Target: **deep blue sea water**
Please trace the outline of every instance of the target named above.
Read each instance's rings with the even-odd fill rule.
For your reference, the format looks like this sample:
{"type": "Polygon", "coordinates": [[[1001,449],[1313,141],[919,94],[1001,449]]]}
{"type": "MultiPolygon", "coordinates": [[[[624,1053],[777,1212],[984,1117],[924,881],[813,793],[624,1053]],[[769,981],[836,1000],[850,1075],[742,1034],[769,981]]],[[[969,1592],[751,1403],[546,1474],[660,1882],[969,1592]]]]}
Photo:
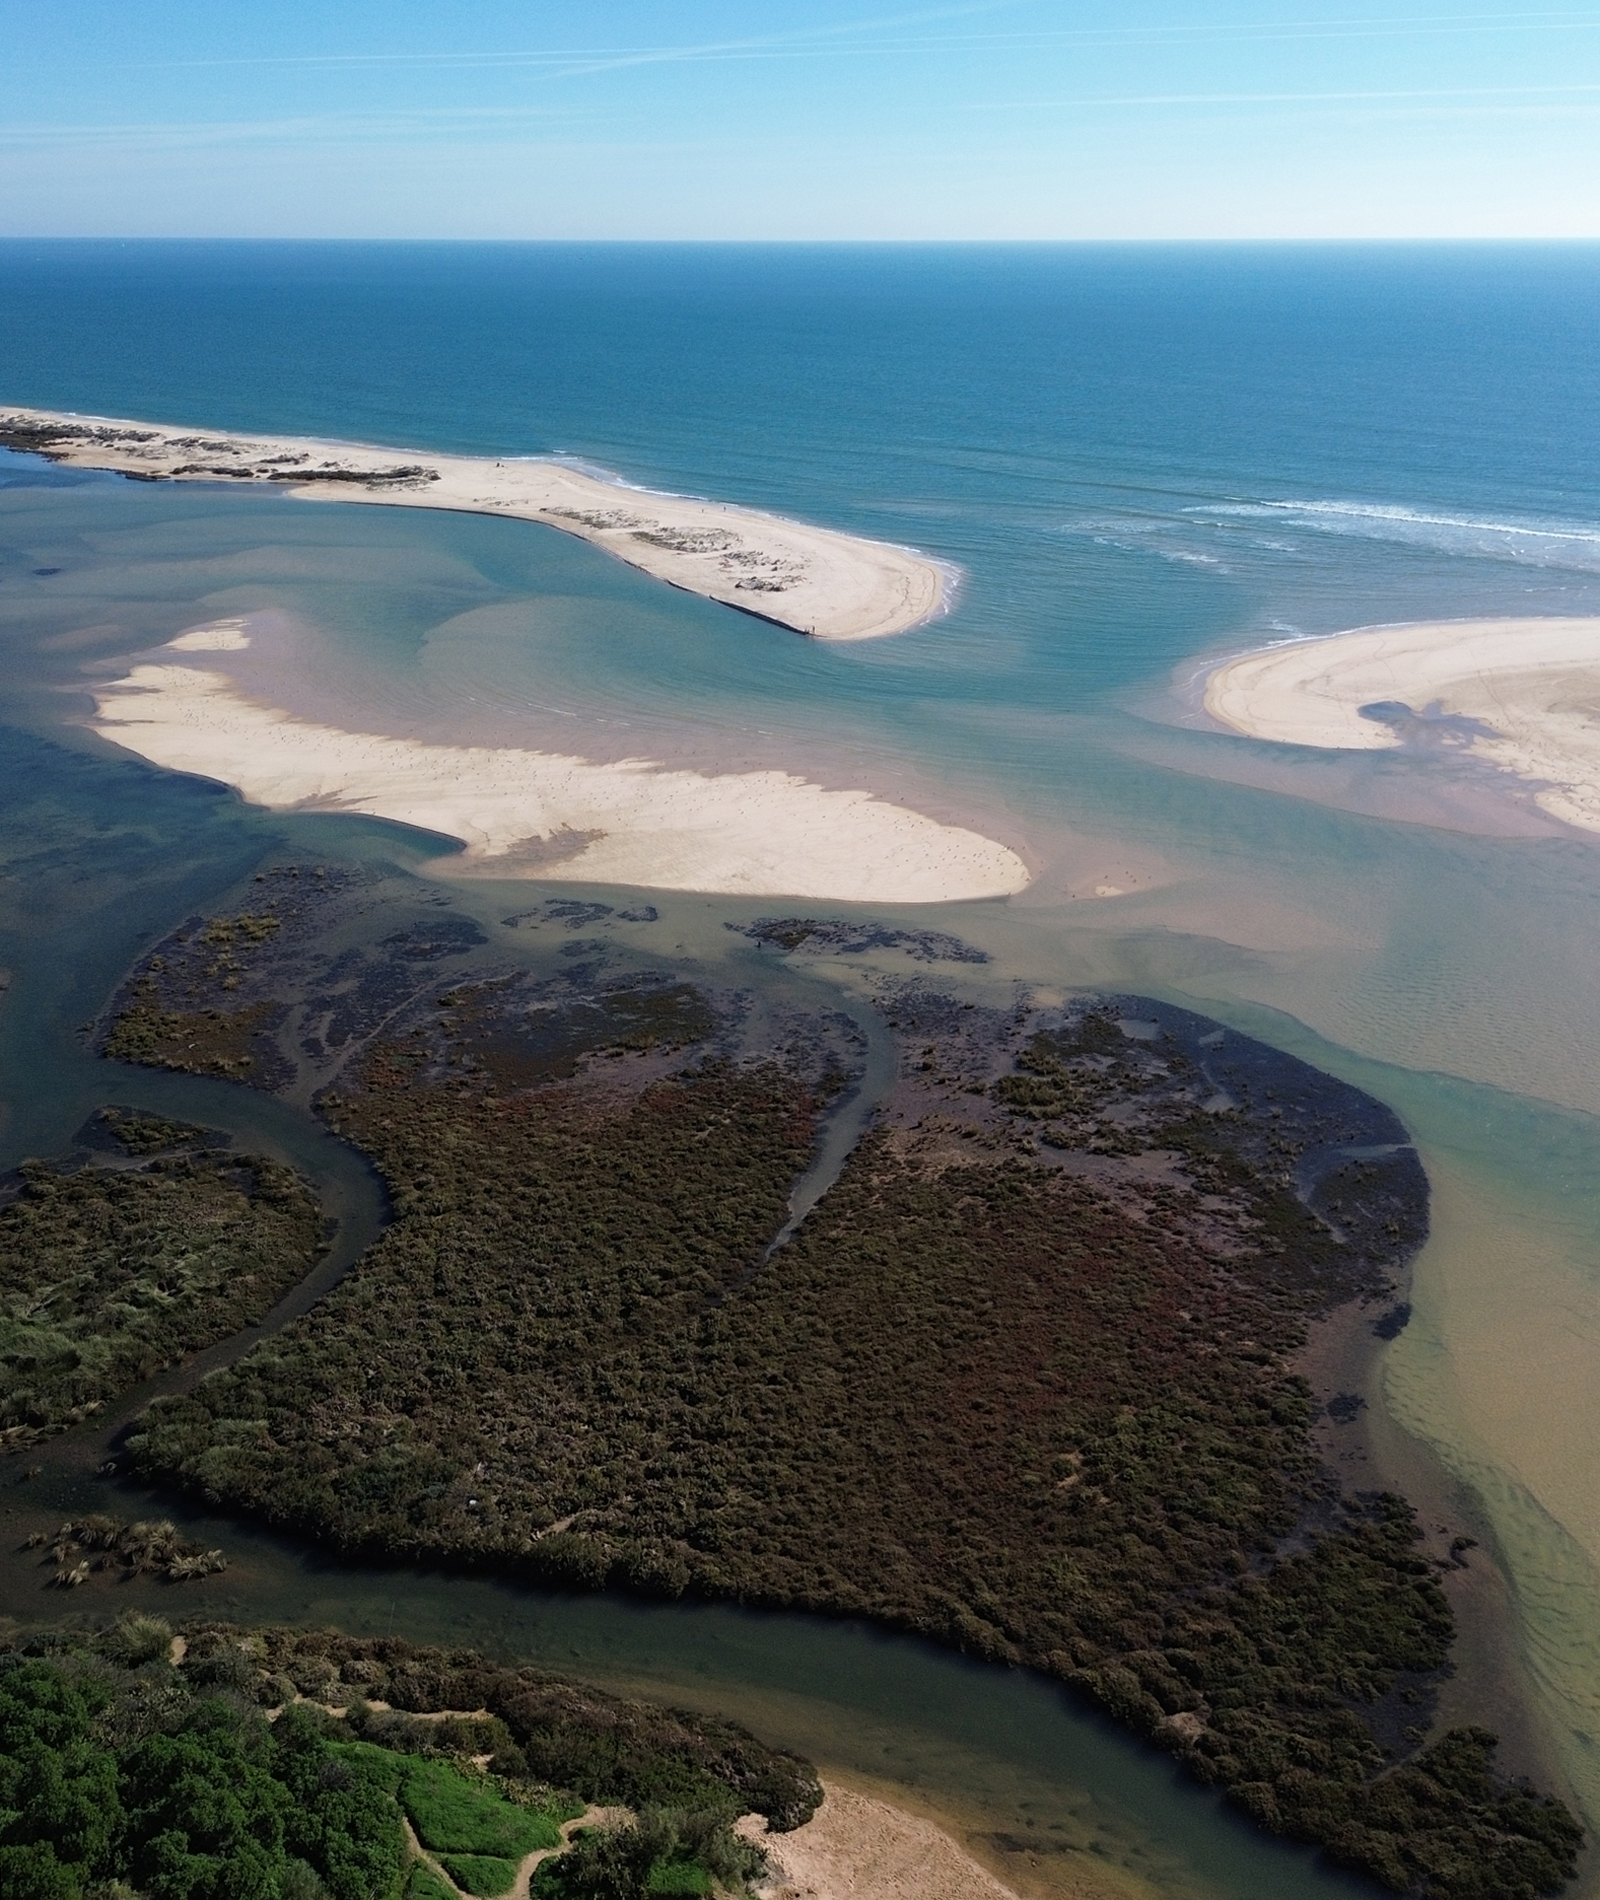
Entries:
{"type": "MultiPolygon", "coordinates": [[[[60,1141],[98,1084],[72,1032],[141,945],[225,887],[279,838],[334,856],[380,828],[332,818],[266,819],[221,794],[114,756],[74,727],[85,668],[118,658],[218,612],[278,606],[313,645],[298,691],[348,712],[360,699],[444,733],[562,732],[600,757],[643,745],[706,759],[802,765],[810,757],[994,826],[1026,845],[1041,876],[1033,893],[928,919],[985,942],[1006,975],[1150,988],[1280,1039],[1393,1100],[1418,1133],[1439,1190],[1440,1238],[1423,1257],[1415,1322],[1392,1350],[1375,1402],[1432,1445],[1469,1489],[1513,1579],[1520,1656],[1542,1708],[1549,1749],[1600,1816],[1600,846],[1559,832],[1485,780],[1410,758],[1352,762],[1210,732],[1196,722],[1186,684],[1207,655],[1292,635],[1418,617],[1516,612],[1600,613],[1600,247],[723,246],[0,243],[0,402],[500,455],[566,453],[634,482],[753,504],[908,543],[960,565],[955,610],[928,628],[888,641],[831,649],[668,590],[570,541],[519,523],[307,504],[276,494],[157,488],[0,458],[0,956],[16,974],[0,1015],[7,1154],[60,1141]]],[[[1239,1850],[1239,1885],[1208,1885],[1163,1863],[1161,1891],[1263,1895],[1313,1890],[1239,1850]]],[[[673,911],[674,929],[717,930],[717,906],[673,911]]],[[[1233,1836],[1200,1854],[1211,1882],[1233,1836]]]]}

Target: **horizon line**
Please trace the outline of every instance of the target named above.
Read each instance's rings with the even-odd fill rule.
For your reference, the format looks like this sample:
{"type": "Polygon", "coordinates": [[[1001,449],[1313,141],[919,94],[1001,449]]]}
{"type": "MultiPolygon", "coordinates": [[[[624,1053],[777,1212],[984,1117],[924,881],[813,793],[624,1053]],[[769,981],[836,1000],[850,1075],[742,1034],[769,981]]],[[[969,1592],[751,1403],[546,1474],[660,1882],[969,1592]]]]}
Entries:
{"type": "Polygon", "coordinates": [[[874,246],[995,248],[1169,245],[1346,247],[1420,245],[1439,247],[1498,246],[1509,247],[1600,246],[1600,229],[1583,233],[1437,233],[1175,233],[979,236],[878,235],[868,236],[815,235],[778,237],[678,235],[455,235],[425,232],[408,234],[33,232],[0,232],[0,244],[75,244],[398,245],[568,247],[607,245],[617,247],[865,248],[874,246]]]}

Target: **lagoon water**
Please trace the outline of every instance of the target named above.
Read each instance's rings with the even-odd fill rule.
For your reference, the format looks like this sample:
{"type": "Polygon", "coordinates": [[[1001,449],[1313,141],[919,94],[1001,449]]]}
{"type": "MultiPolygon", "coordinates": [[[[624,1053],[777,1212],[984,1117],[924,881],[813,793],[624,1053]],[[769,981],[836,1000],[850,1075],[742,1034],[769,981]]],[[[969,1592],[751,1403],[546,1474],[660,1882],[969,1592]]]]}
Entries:
{"type": "MultiPolygon", "coordinates": [[[[281,852],[425,865],[439,843],[365,820],[253,813],[216,789],[153,771],[84,731],[85,686],[202,619],[250,613],[266,633],[237,663],[242,684],[282,705],[369,729],[814,771],[968,821],[1023,848],[1039,875],[1024,898],[916,913],[989,949],[995,980],[1116,984],[1196,1006],[1347,1076],[1393,1103],[1417,1135],[1434,1181],[1436,1233],[1417,1268],[1413,1323],[1387,1351],[1368,1398],[1399,1466],[1418,1442],[1441,1461],[1430,1503],[1492,1544],[1509,1580],[1507,1668],[1534,1702],[1518,1746],[1600,1825],[1600,1311],[1600,845],[1550,823],[1511,787],[1444,756],[1302,754],[1205,730],[1191,686],[1206,658],[1269,640],[1411,617],[1600,612],[1600,250],[1577,248],[0,245],[0,401],[503,456],[566,453],[633,482],[755,504],[920,547],[963,570],[953,611],[920,632],[831,648],[654,584],[583,545],[519,522],[297,502],[282,494],[147,486],[0,457],[1,958],[14,980],[0,1015],[0,1163],[60,1147],[97,1101],[147,1099],[245,1130],[337,1183],[310,1123],[223,1085],[105,1073],[78,1036],[141,947],[281,852]]],[[[1103,1863],[1163,1895],[1276,1896],[1318,1891],[1305,1862],[1246,1835],[1049,1702],[996,1715],[988,1675],[901,1654],[867,1698],[896,1775],[946,1811],[999,1816],[1019,1777],[1064,1815],[1097,1801],[1103,1863]]],[[[867,1719],[840,1685],[871,1679],[849,1632],[612,1606],[480,1603],[414,1584],[406,1627],[517,1630],[614,1679],[679,1682],[817,1750],[867,1719]]],[[[659,951],[724,957],[723,920],[773,906],[659,897],[659,951]]],[[[357,1616],[389,1586],[293,1584],[281,1553],[259,1600],[357,1616]]],[[[474,880],[460,901],[499,915],[507,890],[474,880]]]]}

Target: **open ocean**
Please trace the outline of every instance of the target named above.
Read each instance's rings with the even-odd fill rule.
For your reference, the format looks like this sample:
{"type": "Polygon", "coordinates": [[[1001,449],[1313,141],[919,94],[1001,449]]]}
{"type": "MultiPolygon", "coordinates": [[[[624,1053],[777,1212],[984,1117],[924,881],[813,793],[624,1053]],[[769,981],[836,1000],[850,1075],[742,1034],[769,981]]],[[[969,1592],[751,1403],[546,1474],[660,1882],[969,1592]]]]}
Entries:
{"type": "MultiPolygon", "coordinates": [[[[526,524],[124,482],[0,454],[0,958],[13,980],[0,1014],[0,1165],[60,1147],[108,1086],[76,1035],[138,951],[277,849],[423,860],[424,841],[373,821],[255,814],[212,787],[158,773],[82,731],[85,679],[209,616],[276,609],[291,637],[281,703],[405,731],[742,764],[807,762],[1023,843],[1040,875],[1024,899],[916,913],[989,948],[1003,976],[1159,993],[1269,1038],[1392,1102],[1416,1135],[1435,1187],[1435,1234],[1417,1267],[1413,1321],[1388,1350],[1367,1399],[1399,1470],[1421,1442],[1441,1461],[1440,1497],[1495,1546],[1510,1579],[1516,1658],[1538,1713],[1525,1745],[1600,1823],[1600,839],[1563,831],[1502,782],[1443,758],[1301,753],[1206,730],[1192,688],[1206,658],[1275,640],[1387,621],[1492,614],[1600,614],[1600,247],[459,245],[0,243],[0,403],[502,456],[565,454],[634,483],[755,505],[919,547],[962,570],[953,611],[918,632],[832,648],[662,587],[572,540],[526,524]]],[[[995,1814],[1020,1786],[1101,1829],[1102,1849],[1167,1895],[1252,1900],[1345,1891],[1035,1685],[803,1619],[588,1604],[513,1613],[488,1585],[450,1611],[418,1593],[412,1627],[535,1632],[557,1661],[627,1681],[692,1682],[826,1753],[829,1712],[881,1741],[881,1772],[995,1814]]],[[[333,1143],[259,1099],[234,1116],[337,1188],[333,1143]]],[[[724,917],[772,907],[698,898],[662,905],[682,941],[711,944],[724,917]]],[[[116,1078],[120,1098],[176,1103],[191,1082],[116,1078]]],[[[283,1582],[281,1602],[359,1616],[347,1599],[283,1582]]],[[[200,1082],[213,1123],[239,1092],[200,1082]]]]}

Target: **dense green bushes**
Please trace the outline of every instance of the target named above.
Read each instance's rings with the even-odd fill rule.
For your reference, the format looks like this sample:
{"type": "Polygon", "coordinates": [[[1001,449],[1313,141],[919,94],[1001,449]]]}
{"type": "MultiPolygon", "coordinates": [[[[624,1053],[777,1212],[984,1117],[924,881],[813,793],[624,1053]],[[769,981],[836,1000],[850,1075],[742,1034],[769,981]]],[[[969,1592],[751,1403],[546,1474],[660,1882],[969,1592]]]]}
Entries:
{"type": "Polygon", "coordinates": [[[207,1680],[223,1679],[269,1705],[298,1693],[348,1708],[351,1734],[383,1745],[397,1764],[409,1755],[444,1749],[447,1754],[490,1755],[495,1773],[569,1791],[584,1801],[697,1811],[758,1812],[779,1832],[804,1824],[822,1798],[810,1765],[792,1755],[766,1748],[735,1723],[617,1697],[534,1670],[493,1663],[472,1651],[417,1648],[399,1639],[356,1639],[325,1631],[264,1630],[245,1637],[227,1625],[196,1625],[185,1669],[207,1680]],[[420,1719],[441,1710],[488,1710],[486,1718],[437,1722],[420,1719]]]}
{"type": "MultiPolygon", "coordinates": [[[[806,1764],[771,1753],[729,1726],[605,1698],[461,1652],[414,1651],[402,1643],[359,1644],[326,1633],[249,1632],[197,1625],[180,1665],[169,1661],[170,1632],[153,1618],[128,1618],[96,1638],[37,1638],[28,1651],[0,1650],[0,1891],[9,1900],[80,1900],[124,1881],[148,1900],[396,1900],[400,1893],[437,1900],[445,1885],[407,1849],[403,1821],[465,1892],[504,1893],[529,1852],[561,1848],[560,1822],[584,1811],[530,1772],[520,1747],[539,1738],[518,1695],[541,1694],[540,1711],[562,1710],[568,1744],[603,1704],[635,1733],[637,1756],[682,1757],[675,1770],[624,1776],[594,1791],[617,1802],[653,1778],[694,1788],[694,1800],[663,1818],[654,1809],[623,1834],[636,1858],[636,1834],[653,1843],[647,1878],[659,1867],[681,1883],[660,1891],[706,1891],[709,1873],[729,1872],[737,1887],[761,1860],[732,1836],[728,1823],[748,1806],[743,1788],[708,1771],[706,1763],[742,1753],[745,1769],[787,1788],[788,1806],[804,1819],[820,1797],[806,1764]],[[269,1722],[261,1711],[295,1690],[285,1666],[325,1693],[379,1684],[483,1689],[521,1714],[513,1725],[497,1715],[435,1722],[393,1717],[390,1748],[367,1739],[387,1718],[370,1710],[340,1721],[314,1702],[293,1700],[269,1722]],[[499,1741],[491,1778],[471,1765],[483,1740],[499,1741]]],[[[591,1763],[549,1734],[542,1755],[586,1775],[591,1763]]],[[[578,1857],[580,1870],[608,1851],[587,1843],[578,1857]]]]}
{"type": "Polygon", "coordinates": [[[29,1661],[13,1655],[0,1660],[0,1888],[9,1896],[34,1894],[72,1900],[92,1884],[121,1876],[154,1900],[370,1900],[396,1892],[405,1852],[396,1808],[382,1789],[356,1773],[329,1778],[334,1761],[316,1724],[290,1713],[273,1728],[221,1697],[187,1697],[178,1684],[124,1683],[86,1657],[29,1661]],[[165,1686],[167,1706],[151,1721],[151,1703],[165,1686]]]}
{"type": "Polygon", "coordinates": [[[532,1888],[537,1900],[649,1900],[649,1896],[708,1895],[715,1888],[738,1893],[760,1870],[763,1858],[759,1851],[718,1825],[714,1815],[677,1810],[649,1809],[623,1828],[580,1832],[568,1853],[541,1865],[532,1888]]]}
{"type": "Polygon", "coordinates": [[[135,1168],[86,1167],[66,1172],[38,1162],[24,1165],[14,1197],[0,1207],[0,1448],[14,1451],[65,1429],[175,1360],[251,1324],[311,1270],[322,1244],[321,1207],[304,1182],[289,1169],[261,1158],[218,1154],[192,1144],[200,1131],[125,1116],[114,1125],[133,1154],[148,1153],[152,1145],[173,1149],[135,1168]]]}

